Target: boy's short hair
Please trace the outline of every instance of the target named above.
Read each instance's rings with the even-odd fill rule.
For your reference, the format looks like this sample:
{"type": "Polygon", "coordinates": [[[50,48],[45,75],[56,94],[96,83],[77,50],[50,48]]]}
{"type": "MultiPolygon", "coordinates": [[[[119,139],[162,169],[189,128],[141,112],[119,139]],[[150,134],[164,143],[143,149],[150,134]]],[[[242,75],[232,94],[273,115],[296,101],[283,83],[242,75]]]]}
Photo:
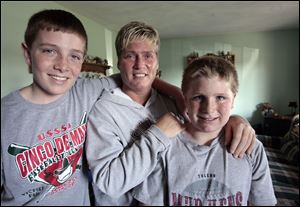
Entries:
{"type": "Polygon", "coordinates": [[[84,53],[86,54],[87,50],[88,39],[87,34],[83,25],[77,17],[71,13],[63,10],[55,9],[46,9],[48,10],[43,10],[32,15],[29,20],[27,26],[24,37],[26,45],[30,48],[35,40],[37,35],[40,30],[54,31],[58,31],[76,33],[84,39],[86,43],[85,45],[85,49],[84,53]]]}
{"type": "Polygon", "coordinates": [[[142,22],[134,21],[132,21],[122,27],[119,31],[116,38],[115,45],[117,53],[118,58],[121,56],[122,52],[128,45],[128,44],[134,40],[150,40],[156,47],[156,53],[158,53],[160,45],[160,39],[158,31],[154,28],[153,27],[142,22]]]}
{"type": "Polygon", "coordinates": [[[238,84],[239,86],[237,72],[234,65],[228,61],[223,58],[215,56],[203,56],[194,60],[188,65],[184,71],[182,81],[181,87],[184,95],[186,93],[189,87],[189,84],[195,79],[201,77],[212,78],[210,77],[218,76],[222,79],[224,79],[231,82],[231,90],[235,95],[238,91],[238,84]]]}

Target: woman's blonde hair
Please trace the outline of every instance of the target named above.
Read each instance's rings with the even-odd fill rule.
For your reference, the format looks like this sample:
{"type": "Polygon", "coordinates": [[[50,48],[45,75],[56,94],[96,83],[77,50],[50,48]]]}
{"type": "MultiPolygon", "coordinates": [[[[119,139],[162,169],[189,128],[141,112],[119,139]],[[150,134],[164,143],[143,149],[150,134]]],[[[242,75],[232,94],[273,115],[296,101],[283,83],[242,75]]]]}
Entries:
{"type": "Polygon", "coordinates": [[[115,45],[117,53],[118,58],[121,56],[122,52],[128,45],[129,44],[134,40],[150,40],[156,48],[156,53],[158,53],[160,45],[160,39],[159,34],[156,29],[153,28],[153,27],[142,22],[134,21],[131,22],[123,26],[119,31],[116,38],[115,45]]]}

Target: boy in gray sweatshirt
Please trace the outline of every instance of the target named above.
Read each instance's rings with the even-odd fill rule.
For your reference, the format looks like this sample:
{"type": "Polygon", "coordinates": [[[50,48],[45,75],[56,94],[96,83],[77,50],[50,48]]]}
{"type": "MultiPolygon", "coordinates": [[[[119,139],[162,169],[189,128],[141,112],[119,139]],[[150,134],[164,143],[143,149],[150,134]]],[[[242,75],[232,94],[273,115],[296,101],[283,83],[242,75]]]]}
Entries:
{"type": "Polygon", "coordinates": [[[247,155],[241,159],[234,158],[226,149],[224,142],[224,127],[230,116],[230,111],[233,106],[238,87],[238,82],[237,73],[234,67],[231,63],[220,57],[208,56],[203,56],[191,63],[184,72],[182,84],[182,88],[191,122],[187,124],[186,129],[180,133],[172,140],[169,148],[161,153],[161,158],[157,167],[150,176],[148,176],[147,180],[134,190],[135,198],[147,205],[182,206],[245,206],[250,205],[267,206],[276,204],[276,200],[274,192],[267,158],[262,143],[258,140],[251,155],[247,155]]]}

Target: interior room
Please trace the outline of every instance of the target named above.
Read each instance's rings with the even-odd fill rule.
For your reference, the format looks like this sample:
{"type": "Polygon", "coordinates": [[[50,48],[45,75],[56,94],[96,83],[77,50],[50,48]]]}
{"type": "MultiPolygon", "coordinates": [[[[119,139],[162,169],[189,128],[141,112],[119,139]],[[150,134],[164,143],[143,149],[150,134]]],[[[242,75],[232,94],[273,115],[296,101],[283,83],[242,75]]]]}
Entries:
{"type": "Polygon", "coordinates": [[[212,53],[223,57],[231,61],[236,67],[239,78],[239,88],[232,112],[247,119],[264,145],[268,156],[275,192],[278,199],[278,205],[299,205],[299,199],[299,83],[299,1],[230,1],[226,2],[216,1],[124,1],[52,1],[17,2],[1,1],[1,97],[5,96],[11,92],[32,83],[32,76],[25,65],[21,47],[27,22],[30,16],[39,10],[52,8],[70,11],[80,18],[84,25],[88,34],[88,58],[83,65],[82,77],[94,77],[111,75],[118,73],[116,53],[114,43],[118,31],[125,23],[135,20],[143,21],[150,24],[156,28],[160,34],[161,42],[159,57],[159,78],[180,87],[183,70],[193,58],[212,53]]]}

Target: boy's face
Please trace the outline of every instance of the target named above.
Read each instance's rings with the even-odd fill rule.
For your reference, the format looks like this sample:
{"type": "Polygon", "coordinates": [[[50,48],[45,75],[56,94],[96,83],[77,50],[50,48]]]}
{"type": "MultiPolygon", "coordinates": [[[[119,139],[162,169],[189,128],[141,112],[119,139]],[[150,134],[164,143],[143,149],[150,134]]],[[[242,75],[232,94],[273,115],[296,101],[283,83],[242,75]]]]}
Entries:
{"type": "Polygon", "coordinates": [[[158,68],[158,62],[157,53],[155,47],[149,40],[135,40],[130,43],[124,50],[121,55],[118,61],[118,66],[120,70],[123,83],[123,88],[124,92],[129,91],[136,93],[141,92],[146,92],[150,90],[153,82],[156,76],[156,72],[158,68]]]}
{"type": "Polygon", "coordinates": [[[80,73],[84,55],[85,41],[78,34],[58,31],[54,32],[52,31],[40,30],[30,50],[24,43],[23,48],[25,60],[29,67],[31,65],[33,76],[33,88],[36,93],[41,96],[50,98],[56,98],[64,95],[74,84],[80,73]]]}
{"type": "Polygon", "coordinates": [[[219,133],[220,131],[227,122],[230,116],[230,111],[233,106],[235,96],[231,89],[231,84],[227,81],[219,78],[219,76],[215,76],[211,78],[202,77],[195,79],[189,84],[189,88],[185,94],[184,94],[190,120],[193,127],[196,131],[208,133],[219,133]]]}

